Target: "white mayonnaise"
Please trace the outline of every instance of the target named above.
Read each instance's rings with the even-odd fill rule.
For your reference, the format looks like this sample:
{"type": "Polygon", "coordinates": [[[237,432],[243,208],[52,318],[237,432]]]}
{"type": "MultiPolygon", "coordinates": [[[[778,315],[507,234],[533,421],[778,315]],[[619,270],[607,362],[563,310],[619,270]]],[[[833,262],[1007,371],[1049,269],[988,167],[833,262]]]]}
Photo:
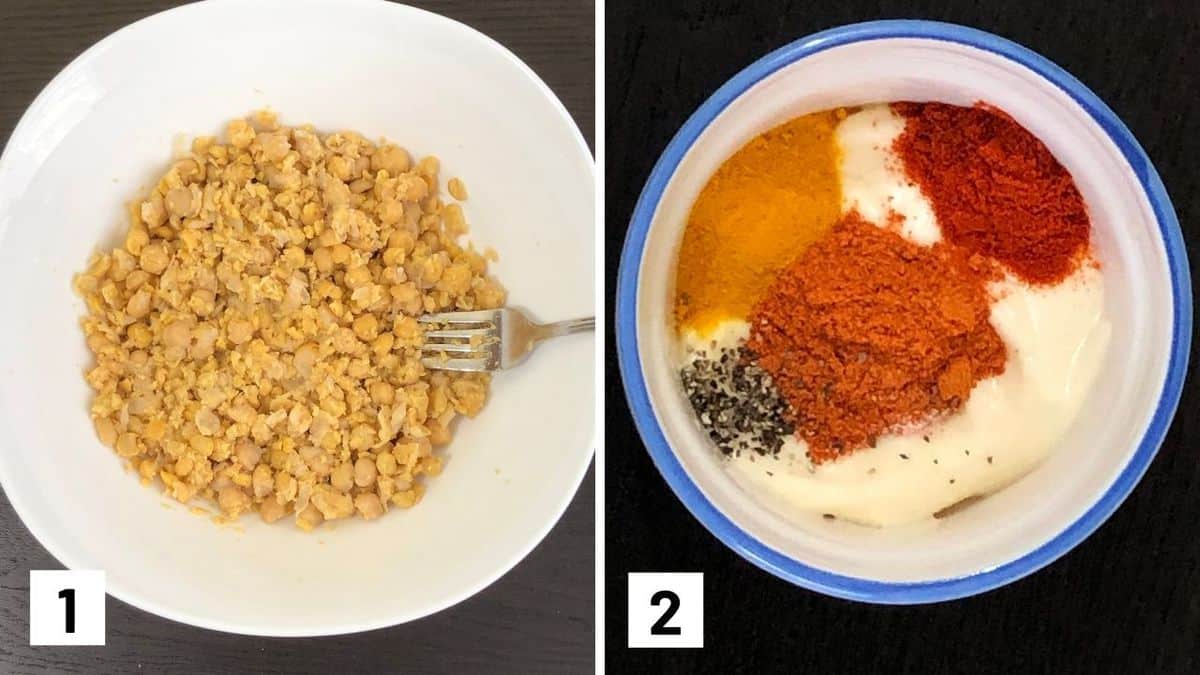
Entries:
{"type": "Polygon", "coordinates": [[[740,319],[725,319],[709,330],[702,334],[692,327],[686,328],[680,338],[683,349],[683,359],[682,366],[696,359],[718,354],[721,349],[734,348],[749,338],[750,326],[747,321],[740,319]]]}
{"type": "Polygon", "coordinates": [[[841,151],[842,209],[844,213],[856,209],[867,220],[881,226],[887,224],[890,210],[904,216],[900,229],[902,235],[918,244],[930,245],[940,240],[941,236],[932,208],[917,186],[911,183],[904,174],[901,160],[891,149],[895,139],[904,131],[905,121],[885,104],[872,104],[849,116],[838,125],[834,134],[841,151]]]}

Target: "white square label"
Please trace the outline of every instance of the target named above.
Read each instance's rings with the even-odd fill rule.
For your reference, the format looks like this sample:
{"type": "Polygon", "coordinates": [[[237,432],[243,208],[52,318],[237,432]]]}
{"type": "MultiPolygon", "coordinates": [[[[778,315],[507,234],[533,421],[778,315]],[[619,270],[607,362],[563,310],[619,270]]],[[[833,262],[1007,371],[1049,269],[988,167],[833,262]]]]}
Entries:
{"type": "Polygon", "coordinates": [[[703,573],[628,573],[628,648],[703,648],[703,573]]]}
{"type": "Polygon", "coordinates": [[[105,575],[104,571],[30,570],[30,623],[29,636],[31,645],[104,645],[106,636],[105,621],[105,575]]]}

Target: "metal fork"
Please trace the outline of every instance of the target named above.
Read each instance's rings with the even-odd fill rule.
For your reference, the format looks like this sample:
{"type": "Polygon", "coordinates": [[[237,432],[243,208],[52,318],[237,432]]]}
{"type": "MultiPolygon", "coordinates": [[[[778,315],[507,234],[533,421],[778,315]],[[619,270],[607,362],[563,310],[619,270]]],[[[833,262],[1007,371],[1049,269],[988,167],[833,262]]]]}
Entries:
{"type": "Polygon", "coordinates": [[[425,327],[422,362],[427,368],[444,370],[481,372],[508,369],[523,362],[538,343],[548,338],[574,333],[594,330],[594,317],[564,321],[544,325],[533,322],[520,311],[510,307],[490,310],[428,314],[418,319],[425,327]]]}

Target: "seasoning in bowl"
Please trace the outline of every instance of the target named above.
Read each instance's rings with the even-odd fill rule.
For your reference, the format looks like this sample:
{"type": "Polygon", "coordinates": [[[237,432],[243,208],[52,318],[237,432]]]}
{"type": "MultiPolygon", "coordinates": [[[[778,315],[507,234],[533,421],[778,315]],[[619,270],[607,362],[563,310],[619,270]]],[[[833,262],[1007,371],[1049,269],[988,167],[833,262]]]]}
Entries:
{"type": "Polygon", "coordinates": [[[940,244],[925,248],[865,221],[853,211],[777,276],[751,316],[748,349],[788,402],[788,416],[814,462],[836,459],[845,451],[874,445],[880,435],[906,424],[959,409],[978,380],[1002,373],[1005,365],[1005,345],[988,319],[989,305],[985,284],[995,271],[985,263],[976,262],[956,248],[940,244]]]}
{"type": "Polygon", "coordinates": [[[690,213],[677,265],[675,314],[682,381],[701,425],[726,458],[726,467],[741,485],[787,515],[812,513],[879,527],[933,517],[951,505],[1001,489],[1037,464],[1072,423],[1102,362],[1111,329],[1104,316],[1102,271],[1090,243],[1090,218],[1072,177],[1040,140],[995,107],[901,102],[813,113],[766,132],[730,157],[709,180],[690,213]],[[747,391],[760,405],[726,403],[747,391]],[[741,212],[751,207],[758,221],[748,226],[741,212]],[[773,425],[753,412],[769,409],[773,425]]]}
{"type": "Polygon", "coordinates": [[[283,128],[272,113],[231,121],[225,142],[208,136],[195,139],[187,156],[175,161],[145,198],[132,203],[124,245],[96,256],[74,282],[88,309],[81,325],[96,362],[85,377],[95,392],[90,410],[98,438],[134,467],[145,483],[156,483],[178,502],[213,501],[226,519],[254,510],[268,523],[290,515],[306,531],[326,521],[355,516],[373,520],[392,507],[410,508],[422,498],[425,478],[443,470],[436,448],[451,441],[453,420],[478,413],[489,394],[487,374],[429,372],[419,363],[423,333],[417,317],[427,312],[494,308],[504,303],[504,290],[488,276],[486,258],[458,241],[467,228],[460,205],[444,203],[438,194],[439,161],[431,155],[414,164],[405,150],[391,143],[373,144],[354,131],[321,135],[310,127],[283,128]]]}

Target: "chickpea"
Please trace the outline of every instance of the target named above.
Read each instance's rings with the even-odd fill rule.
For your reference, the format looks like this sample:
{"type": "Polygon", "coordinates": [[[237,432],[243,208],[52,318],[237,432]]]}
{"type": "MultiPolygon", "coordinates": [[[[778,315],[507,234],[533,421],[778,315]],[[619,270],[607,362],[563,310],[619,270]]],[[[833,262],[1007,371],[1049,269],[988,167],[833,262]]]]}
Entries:
{"type": "Polygon", "coordinates": [[[189,301],[189,307],[199,316],[206,317],[212,313],[215,309],[215,304],[216,300],[215,295],[212,291],[204,289],[199,289],[194,291],[189,301]]]}
{"type": "Polygon", "coordinates": [[[270,468],[264,464],[259,464],[254,470],[252,476],[252,486],[255,498],[261,499],[271,494],[274,488],[274,477],[270,468]]]}
{"type": "Polygon", "coordinates": [[[177,460],[174,467],[175,474],[181,477],[185,477],[192,472],[195,465],[193,460],[189,456],[185,456],[177,460]]]}
{"type": "Polygon", "coordinates": [[[335,265],[345,265],[350,261],[351,250],[349,246],[340,243],[330,247],[331,259],[335,265]]]}
{"type": "Polygon", "coordinates": [[[237,444],[235,448],[235,455],[242,466],[248,469],[252,469],[259,463],[263,450],[248,439],[242,439],[237,444]]]}
{"type": "Polygon", "coordinates": [[[385,170],[390,175],[395,176],[409,169],[411,162],[409,155],[404,149],[392,144],[384,144],[373,154],[370,160],[370,168],[374,171],[385,170]]]}
{"type": "Polygon", "coordinates": [[[355,462],[354,469],[354,484],[360,487],[367,487],[373,484],[376,478],[376,466],[374,462],[364,457],[359,459],[355,462]]]}
{"type": "Polygon", "coordinates": [[[236,516],[251,507],[251,499],[238,487],[234,485],[230,485],[221,489],[218,494],[218,503],[223,512],[232,516],[236,516]]]}
{"type": "Polygon", "coordinates": [[[117,428],[108,417],[94,417],[91,424],[96,427],[96,437],[100,439],[100,442],[111,448],[116,445],[117,439],[117,428]]]}
{"type": "Polygon", "coordinates": [[[395,390],[391,385],[383,381],[376,381],[370,385],[370,394],[373,401],[378,404],[383,405],[389,405],[394,401],[395,395],[395,390]]]}
{"type": "Polygon", "coordinates": [[[364,266],[360,266],[349,269],[345,272],[344,283],[350,288],[354,289],[364,286],[372,281],[370,270],[364,266]]]}
{"type": "Polygon", "coordinates": [[[416,168],[417,173],[423,176],[436,178],[440,168],[440,162],[437,157],[431,155],[421,159],[416,168]]]}
{"type": "Polygon", "coordinates": [[[157,275],[162,273],[166,268],[169,262],[170,258],[164,245],[156,243],[145,245],[141,250],[139,256],[139,264],[142,269],[151,274],[157,275]]]}
{"type": "Polygon", "coordinates": [[[376,468],[379,474],[386,476],[391,476],[397,471],[397,464],[393,455],[387,452],[382,452],[376,458],[376,468]]]}
{"type": "Polygon", "coordinates": [[[167,326],[163,331],[164,344],[169,347],[185,347],[189,345],[191,341],[191,326],[188,322],[182,321],[175,321],[167,326]]]}
{"type": "Polygon", "coordinates": [[[183,217],[191,214],[193,207],[193,193],[187,188],[180,187],[169,190],[165,196],[164,200],[167,212],[171,215],[177,217],[183,217]]]}
{"type": "Polygon", "coordinates": [[[242,319],[235,319],[228,324],[227,329],[227,338],[233,343],[238,345],[243,344],[251,339],[254,333],[254,326],[250,321],[242,319]]]}
{"type": "Polygon", "coordinates": [[[311,501],[296,517],[296,524],[303,530],[310,531],[322,523],[325,519],[321,512],[311,501]]]}
{"type": "Polygon", "coordinates": [[[320,247],[314,250],[312,257],[314,262],[319,272],[328,273],[333,269],[334,263],[332,253],[330,247],[320,247]]]}
{"type": "Polygon", "coordinates": [[[330,476],[333,487],[343,492],[347,492],[353,488],[354,484],[354,473],[355,467],[349,463],[342,463],[333,468],[330,476]]]}
{"type": "Polygon", "coordinates": [[[453,198],[460,201],[464,201],[468,199],[468,195],[465,183],[459,178],[456,177],[449,180],[447,186],[448,191],[453,198]]]}
{"type": "Polygon", "coordinates": [[[298,488],[298,484],[294,477],[286,473],[281,472],[275,475],[275,492],[277,496],[285,501],[290,501],[296,499],[298,488]]]}
{"type": "Polygon", "coordinates": [[[126,432],[119,435],[116,441],[115,449],[120,457],[128,458],[137,455],[139,451],[137,444],[137,436],[131,432],[126,432]]]}
{"type": "Polygon", "coordinates": [[[410,508],[418,503],[423,495],[423,489],[420,484],[415,484],[410,489],[397,492],[392,496],[392,503],[401,508],[410,508]]]}
{"type": "MultiPolygon", "coordinates": [[[[142,203],[139,208],[139,213],[143,222],[150,228],[155,228],[164,224],[167,220],[167,216],[162,196],[156,193],[152,198],[142,203]]],[[[133,250],[129,252],[137,255],[133,250]]]]}
{"type": "Polygon", "coordinates": [[[278,520],[284,516],[290,511],[289,507],[273,499],[266,499],[259,504],[259,513],[264,522],[272,523],[278,520]]]}
{"type": "Polygon", "coordinates": [[[353,329],[357,336],[365,341],[373,340],[378,335],[378,321],[374,314],[366,314],[359,317],[354,321],[353,329]]]}
{"type": "Polygon", "coordinates": [[[354,505],[359,514],[366,520],[373,520],[383,514],[383,506],[378,496],[370,493],[358,494],[354,499],[354,505]]]}
{"type": "Polygon", "coordinates": [[[138,256],[143,248],[149,243],[150,239],[149,235],[146,229],[140,227],[136,227],[131,229],[126,238],[125,245],[127,251],[134,256],[138,256]]]}
{"type": "Polygon", "coordinates": [[[231,143],[238,148],[247,148],[252,142],[256,136],[255,132],[244,119],[235,119],[229,123],[226,131],[231,143]]]}

